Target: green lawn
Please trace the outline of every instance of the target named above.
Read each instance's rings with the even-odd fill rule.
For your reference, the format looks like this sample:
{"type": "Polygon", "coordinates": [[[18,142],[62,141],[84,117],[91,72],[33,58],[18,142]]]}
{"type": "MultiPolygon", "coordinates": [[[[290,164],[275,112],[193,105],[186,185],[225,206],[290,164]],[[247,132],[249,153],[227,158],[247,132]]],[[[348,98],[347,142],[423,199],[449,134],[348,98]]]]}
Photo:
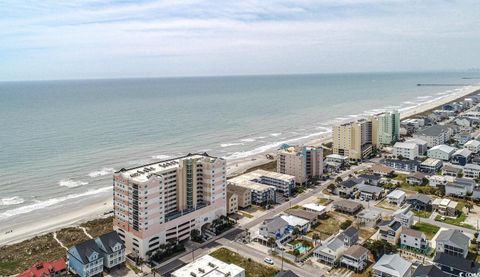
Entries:
{"type": "Polygon", "coordinates": [[[320,205],[326,206],[326,205],[330,204],[333,200],[325,198],[318,198],[317,203],[320,205]]]}
{"type": "Polygon", "coordinates": [[[416,216],[425,218],[429,218],[431,216],[432,212],[428,211],[418,210],[413,210],[413,212],[415,215],[416,216]]]}
{"type": "Polygon", "coordinates": [[[466,228],[470,229],[475,230],[475,227],[471,225],[463,223],[467,217],[467,215],[465,215],[462,211],[459,216],[455,218],[445,217],[445,220],[440,219],[443,217],[440,215],[439,215],[434,219],[437,221],[443,222],[449,224],[466,228]]]}
{"type": "Polygon", "coordinates": [[[411,228],[422,232],[423,232],[429,240],[433,238],[440,228],[440,227],[427,223],[422,222],[418,222],[411,228]]]}
{"type": "Polygon", "coordinates": [[[253,259],[243,257],[237,253],[233,252],[226,248],[220,248],[209,254],[213,257],[218,259],[226,263],[233,264],[241,267],[245,269],[246,273],[246,277],[271,277],[275,276],[279,271],[273,267],[251,260],[253,259]]]}

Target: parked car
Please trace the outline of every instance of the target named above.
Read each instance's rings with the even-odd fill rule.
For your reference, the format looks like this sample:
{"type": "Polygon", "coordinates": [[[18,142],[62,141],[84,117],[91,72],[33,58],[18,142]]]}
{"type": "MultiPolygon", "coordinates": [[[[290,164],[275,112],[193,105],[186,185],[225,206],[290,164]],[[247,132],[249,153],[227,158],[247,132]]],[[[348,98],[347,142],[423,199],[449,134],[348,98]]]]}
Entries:
{"type": "Polygon", "coordinates": [[[264,259],[265,264],[266,263],[272,265],[274,264],[273,260],[267,257],[264,259]]]}

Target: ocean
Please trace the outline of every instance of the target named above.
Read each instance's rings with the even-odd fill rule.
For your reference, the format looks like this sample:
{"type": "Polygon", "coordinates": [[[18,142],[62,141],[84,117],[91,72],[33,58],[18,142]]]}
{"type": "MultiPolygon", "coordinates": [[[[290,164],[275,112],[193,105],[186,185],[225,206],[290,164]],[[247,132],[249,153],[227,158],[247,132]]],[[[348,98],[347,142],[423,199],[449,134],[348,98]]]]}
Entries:
{"type": "Polygon", "coordinates": [[[306,142],[330,131],[332,124],[393,108],[406,110],[461,88],[461,86],[417,86],[417,83],[443,83],[466,84],[473,81],[460,79],[468,73],[429,73],[324,74],[314,75],[175,78],[63,81],[0,82],[0,231],[14,224],[34,222],[43,217],[49,217],[107,197],[111,194],[112,173],[119,169],[194,152],[206,152],[232,160],[242,158],[274,149],[284,142],[297,143],[306,142]]]}

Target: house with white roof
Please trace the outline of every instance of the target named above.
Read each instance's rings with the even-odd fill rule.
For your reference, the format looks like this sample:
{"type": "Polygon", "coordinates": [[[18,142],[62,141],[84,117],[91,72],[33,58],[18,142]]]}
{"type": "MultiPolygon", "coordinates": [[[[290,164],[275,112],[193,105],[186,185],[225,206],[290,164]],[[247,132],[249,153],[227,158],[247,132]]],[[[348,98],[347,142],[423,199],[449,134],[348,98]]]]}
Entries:
{"type": "Polygon", "coordinates": [[[393,191],[387,195],[387,199],[389,203],[393,203],[399,206],[405,201],[406,195],[404,191],[400,190],[395,190],[393,191]]]}
{"type": "Polygon", "coordinates": [[[437,145],[433,147],[427,151],[427,157],[446,161],[450,160],[450,159],[455,152],[456,150],[455,148],[444,144],[440,145],[437,145]]]}
{"type": "Polygon", "coordinates": [[[464,144],[464,148],[468,149],[469,150],[473,153],[477,153],[480,152],[480,141],[476,140],[470,140],[464,144]]]}
{"type": "Polygon", "coordinates": [[[306,233],[310,230],[310,221],[307,220],[296,216],[290,215],[282,215],[281,218],[287,222],[289,226],[293,227],[294,228],[298,228],[300,231],[301,232],[305,234],[306,233]]]}
{"type": "Polygon", "coordinates": [[[302,207],[304,210],[309,211],[315,213],[319,216],[323,216],[326,212],[327,211],[326,206],[320,205],[321,204],[310,203],[306,203],[308,204],[303,204],[302,207]]]}
{"type": "Polygon", "coordinates": [[[468,178],[472,178],[476,179],[479,178],[480,174],[480,165],[474,164],[466,164],[463,169],[464,175],[464,177],[468,178]]]}
{"type": "Polygon", "coordinates": [[[448,183],[445,187],[445,194],[447,195],[451,195],[459,197],[464,197],[474,192],[473,191],[473,190],[476,185],[475,181],[470,179],[462,178],[456,178],[454,182],[450,183],[448,183]]]}
{"type": "Polygon", "coordinates": [[[426,152],[428,149],[428,143],[424,140],[418,138],[414,138],[412,139],[407,140],[404,142],[411,143],[415,143],[417,146],[418,150],[418,154],[419,156],[423,156],[426,152]]]}
{"type": "Polygon", "coordinates": [[[402,142],[396,142],[394,146],[393,147],[393,154],[397,157],[401,156],[408,159],[413,160],[417,157],[419,152],[418,149],[418,145],[414,143],[402,142]]]}
{"type": "Polygon", "coordinates": [[[410,277],[412,274],[412,263],[404,259],[397,254],[384,254],[380,259],[373,267],[372,274],[373,277],[410,277]]]}
{"type": "Polygon", "coordinates": [[[212,277],[246,277],[245,269],[234,264],[229,264],[215,258],[209,255],[205,255],[171,273],[171,277],[189,277],[193,276],[212,277]]]}
{"type": "Polygon", "coordinates": [[[452,182],[455,180],[455,177],[451,176],[433,175],[429,177],[428,176],[429,182],[428,184],[433,187],[441,186],[445,186],[447,183],[452,182]]]}
{"type": "Polygon", "coordinates": [[[464,149],[459,149],[452,155],[451,159],[451,163],[454,164],[464,166],[471,160],[472,156],[472,151],[468,150],[470,149],[462,148],[464,149]]]}
{"type": "Polygon", "coordinates": [[[458,204],[457,202],[446,198],[442,199],[438,198],[432,202],[432,209],[438,213],[442,215],[451,216],[455,216],[457,212],[456,208],[458,204]]]}

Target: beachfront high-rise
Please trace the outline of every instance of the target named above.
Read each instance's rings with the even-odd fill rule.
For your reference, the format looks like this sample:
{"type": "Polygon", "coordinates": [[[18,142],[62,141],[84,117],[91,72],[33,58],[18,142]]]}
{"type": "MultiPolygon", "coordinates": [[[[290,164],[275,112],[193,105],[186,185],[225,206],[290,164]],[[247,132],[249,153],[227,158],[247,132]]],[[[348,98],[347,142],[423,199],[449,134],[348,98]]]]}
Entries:
{"type": "Polygon", "coordinates": [[[319,177],[323,174],[323,147],[303,146],[291,146],[286,144],[281,146],[281,147],[277,153],[278,157],[277,162],[277,172],[295,176],[296,183],[305,183],[309,179],[319,177]]]}
{"type": "Polygon", "coordinates": [[[372,153],[372,121],[364,119],[356,121],[342,124],[334,126],[332,135],[333,145],[333,153],[348,157],[352,160],[361,160],[372,153]]]}
{"type": "Polygon", "coordinates": [[[224,159],[210,156],[206,153],[200,154],[190,154],[177,158],[121,170],[115,173],[113,178],[114,214],[114,228],[124,241],[128,252],[135,253],[144,260],[148,252],[156,251],[162,243],[181,241],[189,238],[191,230],[195,229],[200,230],[204,226],[222,215],[226,215],[226,163],[224,159]]]}
{"type": "Polygon", "coordinates": [[[376,115],[371,118],[372,124],[372,142],[375,147],[379,147],[382,145],[391,145],[395,143],[400,137],[400,113],[395,110],[391,112],[387,112],[377,115],[376,115]]]}

